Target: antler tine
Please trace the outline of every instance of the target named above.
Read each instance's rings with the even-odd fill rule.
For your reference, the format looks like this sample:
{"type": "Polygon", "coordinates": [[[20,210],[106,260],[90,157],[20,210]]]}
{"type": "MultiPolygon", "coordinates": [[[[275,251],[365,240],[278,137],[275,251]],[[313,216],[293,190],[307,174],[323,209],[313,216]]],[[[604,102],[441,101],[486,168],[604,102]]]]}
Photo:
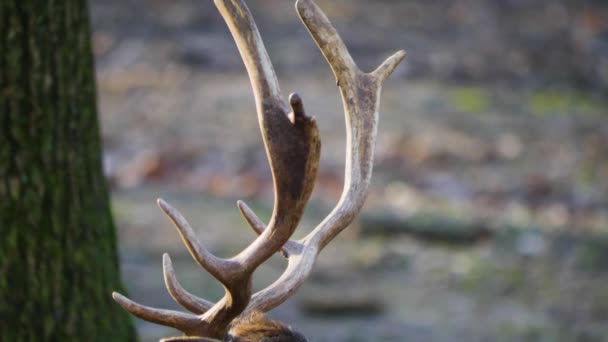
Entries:
{"type": "Polygon", "coordinates": [[[268,311],[279,305],[291,296],[309,275],[320,251],[338,234],[350,224],[362,207],[367,194],[372,172],[375,141],[377,131],[379,100],[382,83],[405,57],[405,51],[397,52],[371,73],[363,73],[356,65],[341,38],[322,10],[311,0],[297,0],[296,7],[301,19],[324,55],[332,69],[337,80],[343,100],[347,134],[347,147],[345,169],[345,182],[342,196],[334,209],[312,232],[299,242],[290,241],[299,245],[299,252],[290,254],[288,266],[281,277],[267,288],[255,294],[247,310],[255,310],[268,311]]]}
{"type": "Polygon", "coordinates": [[[166,253],[163,256],[163,271],[166,287],[173,299],[179,304],[191,312],[199,315],[204,313],[210,309],[213,305],[213,303],[209,302],[190,293],[181,286],[176,277],[170,255],[166,253]]]}
{"type": "Polygon", "coordinates": [[[403,49],[395,53],[387,59],[375,70],[370,74],[375,77],[377,81],[381,83],[387,80],[388,78],[393,72],[398,65],[402,62],[406,55],[406,53],[403,49]]]}
{"type": "Polygon", "coordinates": [[[171,219],[178,231],[190,253],[197,263],[217,279],[222,282],[227,276],[226,272],[230,270],[234,271],[237,266],[234,262],[216,257],[216,256],[209,252],[206,248],[197,238],[193,230],[181,213],[162,199],[158,199],[157,204],[166,215],[171,219]]]}
{"type": "Polygon", "coordinates": [[[170,310],[166,310],[153,308],[139,304],[116,292],[112,292],[113,299],[126,310],[132,314],[144,320],[154,323],[172,327],[190,335],[197,335],[200,330],[202,325],[206,325],[201,320],[199,316],[170,310]]]}
{"type": "MultiPolygon", "coordinates": [[[[247,221],[250,226],[258,235],[262,235],[266,229],[266,226],[248,206],[243,202],[239,201],[237,205],[242,214],[247,221]]],[[[289,240],[281,247],[281,251],[286,258],[293,254],[297,254],[300,250],[301,245],[294,241],[289,240]]]]}
{"type": "Polygon", "coordinates": [[[258,29],[248,8],[242,0],[214,0],[214,2],[229,28],[245,65],[250,79],[258,107],[263,106],[262,100],[273,101],[272,105],[278,105],[285,109],[287,108],[283,101],[278,80],[258,29]]]}

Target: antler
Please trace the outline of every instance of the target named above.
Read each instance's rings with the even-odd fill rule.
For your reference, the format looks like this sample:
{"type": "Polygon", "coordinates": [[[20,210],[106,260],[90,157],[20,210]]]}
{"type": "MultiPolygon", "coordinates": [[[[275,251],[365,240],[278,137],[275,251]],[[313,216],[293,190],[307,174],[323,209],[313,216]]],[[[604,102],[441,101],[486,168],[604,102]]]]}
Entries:
{"type": "MultiPolygon", "coordinates": [[[[374,71],[370,73],[363,73],[355,63],[339,35],[326,16],[312,0],[297,0],[296,7],[298,14],[330,65],[336,78],[342,96],[346,122],[347,142],[344,188],[339,202],[328,216],[308,235],[300,241],[288,241],[283,248],[283,252],[288,255],[288,266],[281,277],[267,288],[255,294],[247,310],[269,311],[282,303],[298,289],[309,275],[320,252],[332,239],[350,224],[362,207],[367,194],[372,172],[375,141],[377,133],[379,101],[382,83],[386,80],[405,56],[405,51],[400,51],[391,56],[374,71]]],[[[258,234],[265,233],[262,222],[251,213],[247,219],[258,234]]]]}
{"type": "MultiPolygon", "coordinates": [[[[226,333],[229,323],[245,310],[251,298],[251,277],[256,268],[281,248],[293,233],[300,220],[313,188],[320,154],[320,140],[315,120],[306,116],[301,99],[296,93],[289,97],[289,106],[282,100],[279,84],[257,28],[247,7],[241,0],[216,0],[215,4],[228,25],[247,69],[254,92],[260,126],[273,177],[275,192],[274,210],[267,230],[238,255],[230,259],[222,259],[213,255],[200,243],[186,220],[178,211],[162,200],[158,201],[159,206],[172,220],[194,259],[205,269],[223,284],[226,290],[225,296],[214,305],[187,292],[179,283],[175,277],[169,256],[165,255],[163,263],[167,288],[176,301],[195,314],[187,314],[141,306],[116,293],[113,298],[127,310],[145,320],[174,327],[188,335],[221,338],[226,333]]],[[[239,201],[238,206],[242,208],[246,205],[239,201]]]]}
{"type": "Polygon", "coordinates": [[[201,340],[224,337],[229,325],[237,316],[256,311],[266,312],[279,305],[295,292],[308,276],[320,251],[352,221],[361,208],[366,197],[372,169],[381,85],[404,57],[404,51],[397,52],[372,73],[364,73],[359,70],[336,31],[318,6],[312,0],[297,0],[296,5],[298,13],[332,68],[340,88],[345,109],[347,132],[347,152],[345,186],[341,199],[329,216],[305,238],[299,241],[289,240],[300,220],[313,188],[320,152],[320,139],[315,121],[305,115],[302,101],[296,93],[289,97],[289,106],[283,101],[276,75],[250,12],[242,0],[214,0],[215,4],[230,29],[248,72],[254,93],[259,122],[274,181],[275,201],[273,213],[267,227],[244,202],[238,202],[238,206],[247,221],[259,235],[247,248],[233,258],[225,259],[214,256],[198,240],[189,224],[178,211],[162,200],[157,201],[160,207],[174,223],[190,253],[197,262],[224,285],[226,291],[224,297],[214,305],[187,292],[176,279],[170,258],[166,253],[163,258],[164,275],[168,291],[176,301],[193,314],[152,308],[138,304],[117,293],[113,294],[114,299],[124,308],[144,320],[176,328],[192,338],[175,337],[170,341],[201,340]],[[287,270],[274,284],[252,296],[251,277],[256,268],[280,249],[289,259],[287,270]]]}

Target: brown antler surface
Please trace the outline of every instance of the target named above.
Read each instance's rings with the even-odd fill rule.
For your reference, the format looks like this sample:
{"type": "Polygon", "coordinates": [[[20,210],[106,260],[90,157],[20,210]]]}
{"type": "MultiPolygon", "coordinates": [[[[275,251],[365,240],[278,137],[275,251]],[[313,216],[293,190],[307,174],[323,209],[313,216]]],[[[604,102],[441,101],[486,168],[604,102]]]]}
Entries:
{"type": "Polygon", "coordinates": [[[238,206],[247,221],[259,235],[250,245],[233,258],[225,259],[214,256],[198,240],[188,222],[178,211],[162,200],[158,201],[159,206],[173,222],[189,251],[197,263],[222,283],[226,291],[224,297],[214,304],[191,294],[181,286],[175,275],[170,257],[165,253],[163,260],[164,277],[168,291],[177,302],[192,313],[163,310],[140,305],[117,293],[113,294],[115,300],[127,310],[144,320],[173,327],[188,335],[169,339],[165,341],[204,341],[223,337],[236,317],[250,316],[251,312],[265,312],[279,305],[295,292],[308,276],[320,251],[352,221],[363,205],[371,176],[381,85],[403,58],[405,53],[401,51],[391,57],[372,73],[364,73],[359,70],[336,31],[317,5],[311,0],[297,0],[296,7],[299,15],[329,63],[337,79],[344,103],[347,129],[347,151],[345,185],[341,199],[329,216],[302,241],[289,241],[300,220],[313,188],[320,152],[320,139],[315,121],[305,115],[303,104],[297,93],[289,96],[289,106],[283,101],[276,75],[250,12],[242,0],[214,0],[215,4],[230,29],[248,72],[254,93],[259,122],[274,181],[275,201],[272,217],[266,226],[245,203],[239,201],[238,206]],[[282,251],[289,259],[287,270],[276,282],[252,297],[251,278],[256,268],[278,251],[282,251]]]}

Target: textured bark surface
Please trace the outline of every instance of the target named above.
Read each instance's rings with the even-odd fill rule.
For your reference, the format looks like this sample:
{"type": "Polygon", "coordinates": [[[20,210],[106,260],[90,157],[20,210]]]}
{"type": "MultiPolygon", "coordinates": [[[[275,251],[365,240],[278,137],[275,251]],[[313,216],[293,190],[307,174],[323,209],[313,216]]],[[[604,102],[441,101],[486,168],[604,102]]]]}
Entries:
{"type": "Polygon", "coordinates": [[[102,172],[99,129],[96,112],[94,68],[91,51],[87,3],[83,0],[58,1],[2,0],[0,7],[0,341],[132,341],[137,339],[129,316],[111,300],[110,291],[121,288],[113,222],[110,214],[108,194],[102,172]]]}

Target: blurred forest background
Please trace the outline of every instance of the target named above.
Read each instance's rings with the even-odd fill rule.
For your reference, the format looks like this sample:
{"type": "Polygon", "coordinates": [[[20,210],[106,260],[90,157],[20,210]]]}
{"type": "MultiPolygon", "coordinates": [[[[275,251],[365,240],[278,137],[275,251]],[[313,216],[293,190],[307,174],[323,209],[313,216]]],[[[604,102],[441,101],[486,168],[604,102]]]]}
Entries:
{"type": "MultiPolygon", "coordinates": [[[[453,0],[317,0],[341,33],[361,68],[369,70],[397,49],[406,49],[409,57],[384,86],[375,173],[367,205],[356,223],[323,252],[313,276],[291,301],[276,310],[272,315],[296,327],[313,341],[608,341],[608,91],[608,3],[604,1],[535,0],[453,0]]],[[[177,308],[162,285],[161,252],[171,252],[182,283],[191,291],[214,301],[222,295],[222,288],[192,261],[173,227],[155,206],[155,197],[163,197],[182,211],[205,243],[221,256],[233,255],[254,238],[233,203],[244,198],[266,219],[272,207],[272,188],[248,79],[232,39],[211,0],[91,0],[106,174],[112,184],[113,208],[119,229],[124,278],[134,299],[156,307],[177,308]]],[[[322,159],[315,191],[298,236],[312,229],[328,213],[340,195],[343,176],[344,145],[343,110],[332,73],[287,0],[249,0],[285,93],[298,90],[309,112],[317,118],[323,140],[322,159]]],[[[277,278],[286,263],[277,256],[257,272],[256,289],[277,278]]],[[[166,328],[137,321],[143,342],[173,334],[166,328]]]]}

